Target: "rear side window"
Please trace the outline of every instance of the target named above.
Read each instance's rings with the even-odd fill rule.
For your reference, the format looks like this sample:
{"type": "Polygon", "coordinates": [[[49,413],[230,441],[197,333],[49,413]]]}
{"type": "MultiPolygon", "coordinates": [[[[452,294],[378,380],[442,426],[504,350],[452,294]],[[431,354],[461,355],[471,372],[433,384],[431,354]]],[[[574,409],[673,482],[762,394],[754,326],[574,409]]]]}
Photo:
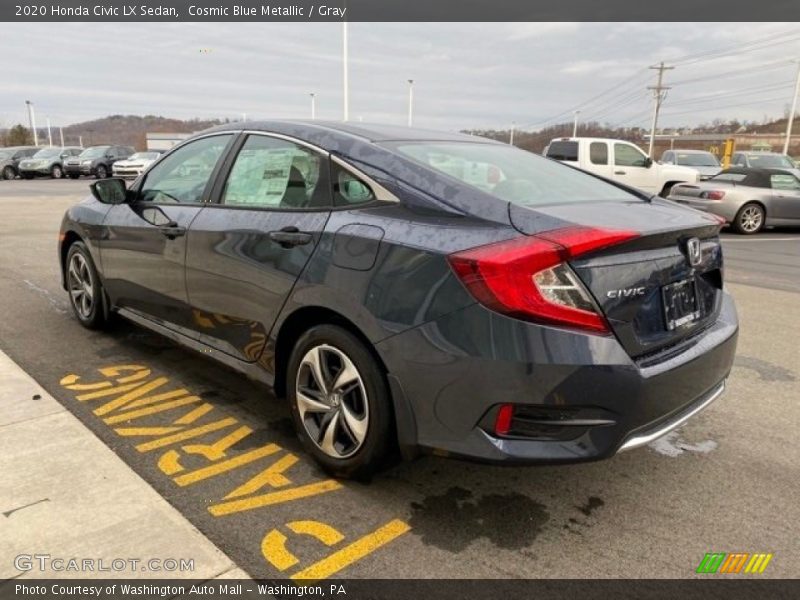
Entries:
{"type": "Polygon", "coordinates": [[[505,201],[524,206],[612,200],[633,201],[641,198],[584,172],[509,145],[460,142],[387,142],[385,145],[429,168],[459,181],[466,186],[477,189],[505,201]]]}
{"type": "Polygon", "coordinates": [[[608,165],[608,147],[606,143],[602,142],[592,142],[590,145],[590,163],[597,165],[608,165]]]}
{"type": "Polygon", "coordinates": [[[375,196],[370,186],[353,174],[335,163],[332,163],[333,183],[333,193],[335,206],[352,206],[367,203],[375,200],[375,196]]]}
{"type": "Polygon", "coordinates": [[[324,157],[306,148],[285,140],[259,135],[250,135],[236,158],[225,186],[222,202],[226,205],[245,206],[286,210],[330,207],[330,197],[326,184],[320,181],[324,157]]]}
{"type": "Polygon", "coordinates": [[[547,157],[555,160],[572,161],[578,161],[578,142],[572,141],[555,141],[550,144],[547,151],[547,157]]]}

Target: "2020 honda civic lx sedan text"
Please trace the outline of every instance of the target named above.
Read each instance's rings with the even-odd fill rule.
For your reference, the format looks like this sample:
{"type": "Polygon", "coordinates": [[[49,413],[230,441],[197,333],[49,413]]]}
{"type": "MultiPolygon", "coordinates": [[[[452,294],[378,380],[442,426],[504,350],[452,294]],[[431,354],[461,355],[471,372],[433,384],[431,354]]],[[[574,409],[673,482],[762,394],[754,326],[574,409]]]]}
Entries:
{"type": "Polygon", "coordinates": [[[78,320],[90,329],[103,326],[115,312],[267,383],[288,400],[298,434],[310,454],[329,471],[341,476],[366,476],[398,453],[407,458],[420,451],[497,462],[572,462],[603,458],[646,443],[676,427],[720,396],[734,357],[738,328],[734,304],[724,289],[718,218],[633,190],[530,153],[481,138],[396,127],[314,122],[264,122],[221,126],[193,137],[163,156],[128,189],[117,179],[95,181],[92,196],[68,210],[62,223],[59,252],[64,284],[78,320]]]}

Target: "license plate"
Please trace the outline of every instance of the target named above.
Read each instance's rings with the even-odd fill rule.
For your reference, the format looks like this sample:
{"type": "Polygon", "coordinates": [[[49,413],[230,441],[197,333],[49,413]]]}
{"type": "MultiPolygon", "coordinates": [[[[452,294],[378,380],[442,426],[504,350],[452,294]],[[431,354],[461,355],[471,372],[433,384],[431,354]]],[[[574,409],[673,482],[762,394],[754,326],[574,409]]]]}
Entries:
{"type": "Polygon", "coordinates": [[[667,285],[662,287],[662,296],[665,314],[667,329],[671,331],[677,328],[695,321],[700,317],[700,313],[695,280],[692,278],[667,285]]]}

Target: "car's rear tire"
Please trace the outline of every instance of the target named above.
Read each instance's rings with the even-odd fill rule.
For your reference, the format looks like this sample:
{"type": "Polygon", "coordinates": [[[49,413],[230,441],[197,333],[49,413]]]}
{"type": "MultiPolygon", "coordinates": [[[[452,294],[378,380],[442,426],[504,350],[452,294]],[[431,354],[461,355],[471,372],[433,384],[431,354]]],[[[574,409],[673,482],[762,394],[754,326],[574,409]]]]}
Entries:
{"type": "Polygon", "coordinates": [[[71,173],[68,174],[69,178],[73,179],[77,179],[81,176],[79,174],[71,173]]]}
{"type": "Polygon", "coordinates": [[[748,235],[757,233],[763,229],[765,220],[765,212],[763,207],[759,204],[754,202],[750,202],[741,207],[734,218],[733,225],[735,230],[739,233],[744,235],[748,235]]]}
{"type": "Polygon", "coordinates": [[[101,329],[107,326],[109,321],[106,314],[103,297],[104,291],[98,274],[88,249],[83,242],[75,241],[68,250],[65,266],[65,278],[71,307],[80,324],[89,329],[101,329]]]}
{"type": "Polygon", "coordinates": [[[12,180],[16,178],[16,172],[13,167],[9,166],[7,166],[3,169],[2,174],[3,178],[7,180],[12,180]]]}
{"type": "Polygon", "coordinates": [[[287,375],[287,394],[296,430],[305,448],[325,470],[337,477],[359,479],[367,479],[384,466],[393,441],[392,401],[383,371],[377,360],[363,342],[347,330],[335,325],[320,325],[307,330],[297,341],[289,359],[287,375]]]}
{"type": "Polygon", "coordinates": [[[51,169],[51,170],[50,174],[53,179],[59,179],[63,178],[64,175],[63,170],[61,166],[56,164],[51,169]]]}
{"type": "Polygon", "coordinates": [[[98,179],[104,179],[108,177],[108,172],[107,168],[103,165],[102,164],[95,168],[95,177],[98,179]]]}

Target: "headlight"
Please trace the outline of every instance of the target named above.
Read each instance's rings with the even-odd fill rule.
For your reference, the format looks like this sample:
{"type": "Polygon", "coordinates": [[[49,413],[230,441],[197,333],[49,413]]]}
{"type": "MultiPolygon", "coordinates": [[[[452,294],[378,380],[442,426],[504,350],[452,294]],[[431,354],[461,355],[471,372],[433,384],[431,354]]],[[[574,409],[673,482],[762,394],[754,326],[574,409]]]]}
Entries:
{"type": "Polygon", "coordinates": [[[90,160],[83,160],[81,164],[84,165],[89,165],[93,162],[90,160]]]}

